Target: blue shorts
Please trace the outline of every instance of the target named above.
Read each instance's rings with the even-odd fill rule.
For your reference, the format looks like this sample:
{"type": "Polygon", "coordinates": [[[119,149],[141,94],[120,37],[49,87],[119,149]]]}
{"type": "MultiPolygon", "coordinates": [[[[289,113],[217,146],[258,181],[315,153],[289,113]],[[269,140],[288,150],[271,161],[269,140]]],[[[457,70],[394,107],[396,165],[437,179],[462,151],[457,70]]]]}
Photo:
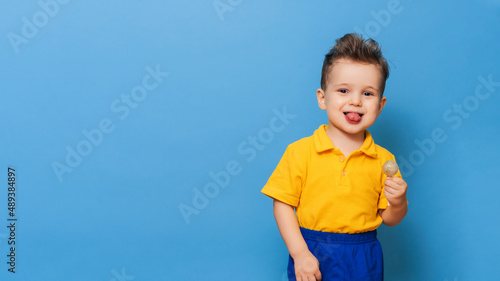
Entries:
{"type": "MultiPolygon", "coordinates": [[[[301,228],[301,232],[311,253],[318,259],[323,281],[338,281],[342,280],[357,281],[379,281],[383,280],[383,257],[380,243],[377,238],[377,234],[376,230],[368,232],[355,234],[331,233],[312,230],[301,228]]],[[[295,275],[294,262],[290,255],[288,267],[288,276],[289,280],[296,280],[295,275]]]]}

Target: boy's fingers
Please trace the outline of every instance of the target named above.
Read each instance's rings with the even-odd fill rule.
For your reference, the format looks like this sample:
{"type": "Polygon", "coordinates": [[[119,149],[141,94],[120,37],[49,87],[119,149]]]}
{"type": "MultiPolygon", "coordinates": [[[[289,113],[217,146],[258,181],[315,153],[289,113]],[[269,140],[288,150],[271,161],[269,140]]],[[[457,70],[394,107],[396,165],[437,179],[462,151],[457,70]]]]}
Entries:
{"type": "Polygon", "coordinates": [[[321,281],[322,280],[322,276],[320,271],[319,270],[315,273],[315,277],[317,281],[321,281]]]}
{"type": "MultiPolygon", "coordinates": [[[[310,278],[315,278],[307,275],[308,274],[303,274],[302,276],[301,274],[300,280],[304,281],[308,281],[313,280],[310,278]]],[[[299,280],[298,278],[297,280],[299,280]]]]}
{"type": "Polygon", "coordinates": [[[392,188],[394,190],[400,190],[404,188],[404,186],[396,182],[392,181],[387,181],[387,179],[385,183],[384,183],[386,187],[392,188]]]}
{"type": "Polygon", "coordinates": [[[395,196],[394,195],[386,190],[385,189],[384,193],[387,198],[391,197],[395,196]]]}
{"type": "Polygon", "coordinates": [[[401,191],[402,189],[398,187],[388,186],[386,186],[386,190],[388,190],[391,194],[395,194],[401,191]]]}
{"type": "Polygon", "coordinates": [[[404,192],[403,188],[395,188],[388,186],[386,186],[385,189],[386,192],[392,196],[398,196],[404,193],[404,192]]]}
{"type": "Polygon", "coordinates": [[[400,185],[404,185],[405,183],[405,182],[402,178],[396,177],[387,177],[386,180],[386,182],[392,182],[392,183],[400,185]]]}
{"type": "Polygon", "coordinates": [[[392,187],[392,186],[387,185],[384,187],[385,191],[389,192],[391,194],[395,193],[396,191],[397,193],[397,188],[392,187]]]}
{"type": "Polygon", "coordinates": [[[392,180],[400,184],[401,184],[405,183],[404,179],[403,179],[399,177],[392,177],[392,180]]]}
{"type": "Polygon", "coordinates": [[[392,199],[400,197],[402,194],[402,192],[398,192],[397,190],[390,190],[386,189],[384,192],[385,196],[389,199],[392,198],[392,199]]]}
{"type": "Polygon", "coordinates": [[[393,177],[388,177],[385,182],[388,183],[395,184],[397,184],[401,183],[396,179],[400,179],[401,178],[393,177]]]}
{"type": "Polygon", "coordinates": [[[406,182],[401,178],[397,177],[388,177],[385,182],[388,183],[392,183],[396,186],[398,186],[402,188],[405,186],[406,186],[406,182]]]}
{"type": "Polygon", "coordinates": [[[393,181],[389,179],[387,179],[384,183],[385,185],[391,187],[397,184],[393,181]]]}

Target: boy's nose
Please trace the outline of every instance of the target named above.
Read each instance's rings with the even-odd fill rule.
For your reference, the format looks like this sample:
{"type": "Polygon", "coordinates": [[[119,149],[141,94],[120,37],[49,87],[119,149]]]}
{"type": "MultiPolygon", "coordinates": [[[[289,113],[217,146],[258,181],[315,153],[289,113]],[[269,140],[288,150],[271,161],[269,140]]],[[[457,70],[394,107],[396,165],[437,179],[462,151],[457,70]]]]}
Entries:
{"type": "Polygon", "coordinates": [[[349,102],[349,105],[356,106],[361,106],[361,98],[357,95],[351,95],[351,98],[349,102]]]}

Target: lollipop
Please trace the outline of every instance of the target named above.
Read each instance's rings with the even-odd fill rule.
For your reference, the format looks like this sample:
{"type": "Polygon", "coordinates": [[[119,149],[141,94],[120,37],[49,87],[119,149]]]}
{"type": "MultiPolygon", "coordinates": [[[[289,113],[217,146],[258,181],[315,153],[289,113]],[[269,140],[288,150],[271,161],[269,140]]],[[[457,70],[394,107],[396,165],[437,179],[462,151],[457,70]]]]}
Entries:
{"type": "Polygon", "coordinates": [[[383,165],[383,167],[382,167],[385,174],[390,177],[394,176],[398,171],[399,168],[396,162],[391,160],[387,160],[383,165]]]}

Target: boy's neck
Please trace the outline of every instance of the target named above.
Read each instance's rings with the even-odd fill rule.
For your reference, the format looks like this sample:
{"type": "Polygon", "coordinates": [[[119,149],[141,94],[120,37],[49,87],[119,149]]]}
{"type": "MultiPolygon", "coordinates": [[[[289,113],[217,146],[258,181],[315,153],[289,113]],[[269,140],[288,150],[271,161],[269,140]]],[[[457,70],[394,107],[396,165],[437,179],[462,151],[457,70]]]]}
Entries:
{"type": "Polygon", "coordinates": [[[354,151],[360,149],[365,139],[365,130],[362,131],[356,134],[349,134],[337,129],[333,126],[330,125],[326,130],[326,132],[335,147],[337,148],[347,157],[354,151]]]}

